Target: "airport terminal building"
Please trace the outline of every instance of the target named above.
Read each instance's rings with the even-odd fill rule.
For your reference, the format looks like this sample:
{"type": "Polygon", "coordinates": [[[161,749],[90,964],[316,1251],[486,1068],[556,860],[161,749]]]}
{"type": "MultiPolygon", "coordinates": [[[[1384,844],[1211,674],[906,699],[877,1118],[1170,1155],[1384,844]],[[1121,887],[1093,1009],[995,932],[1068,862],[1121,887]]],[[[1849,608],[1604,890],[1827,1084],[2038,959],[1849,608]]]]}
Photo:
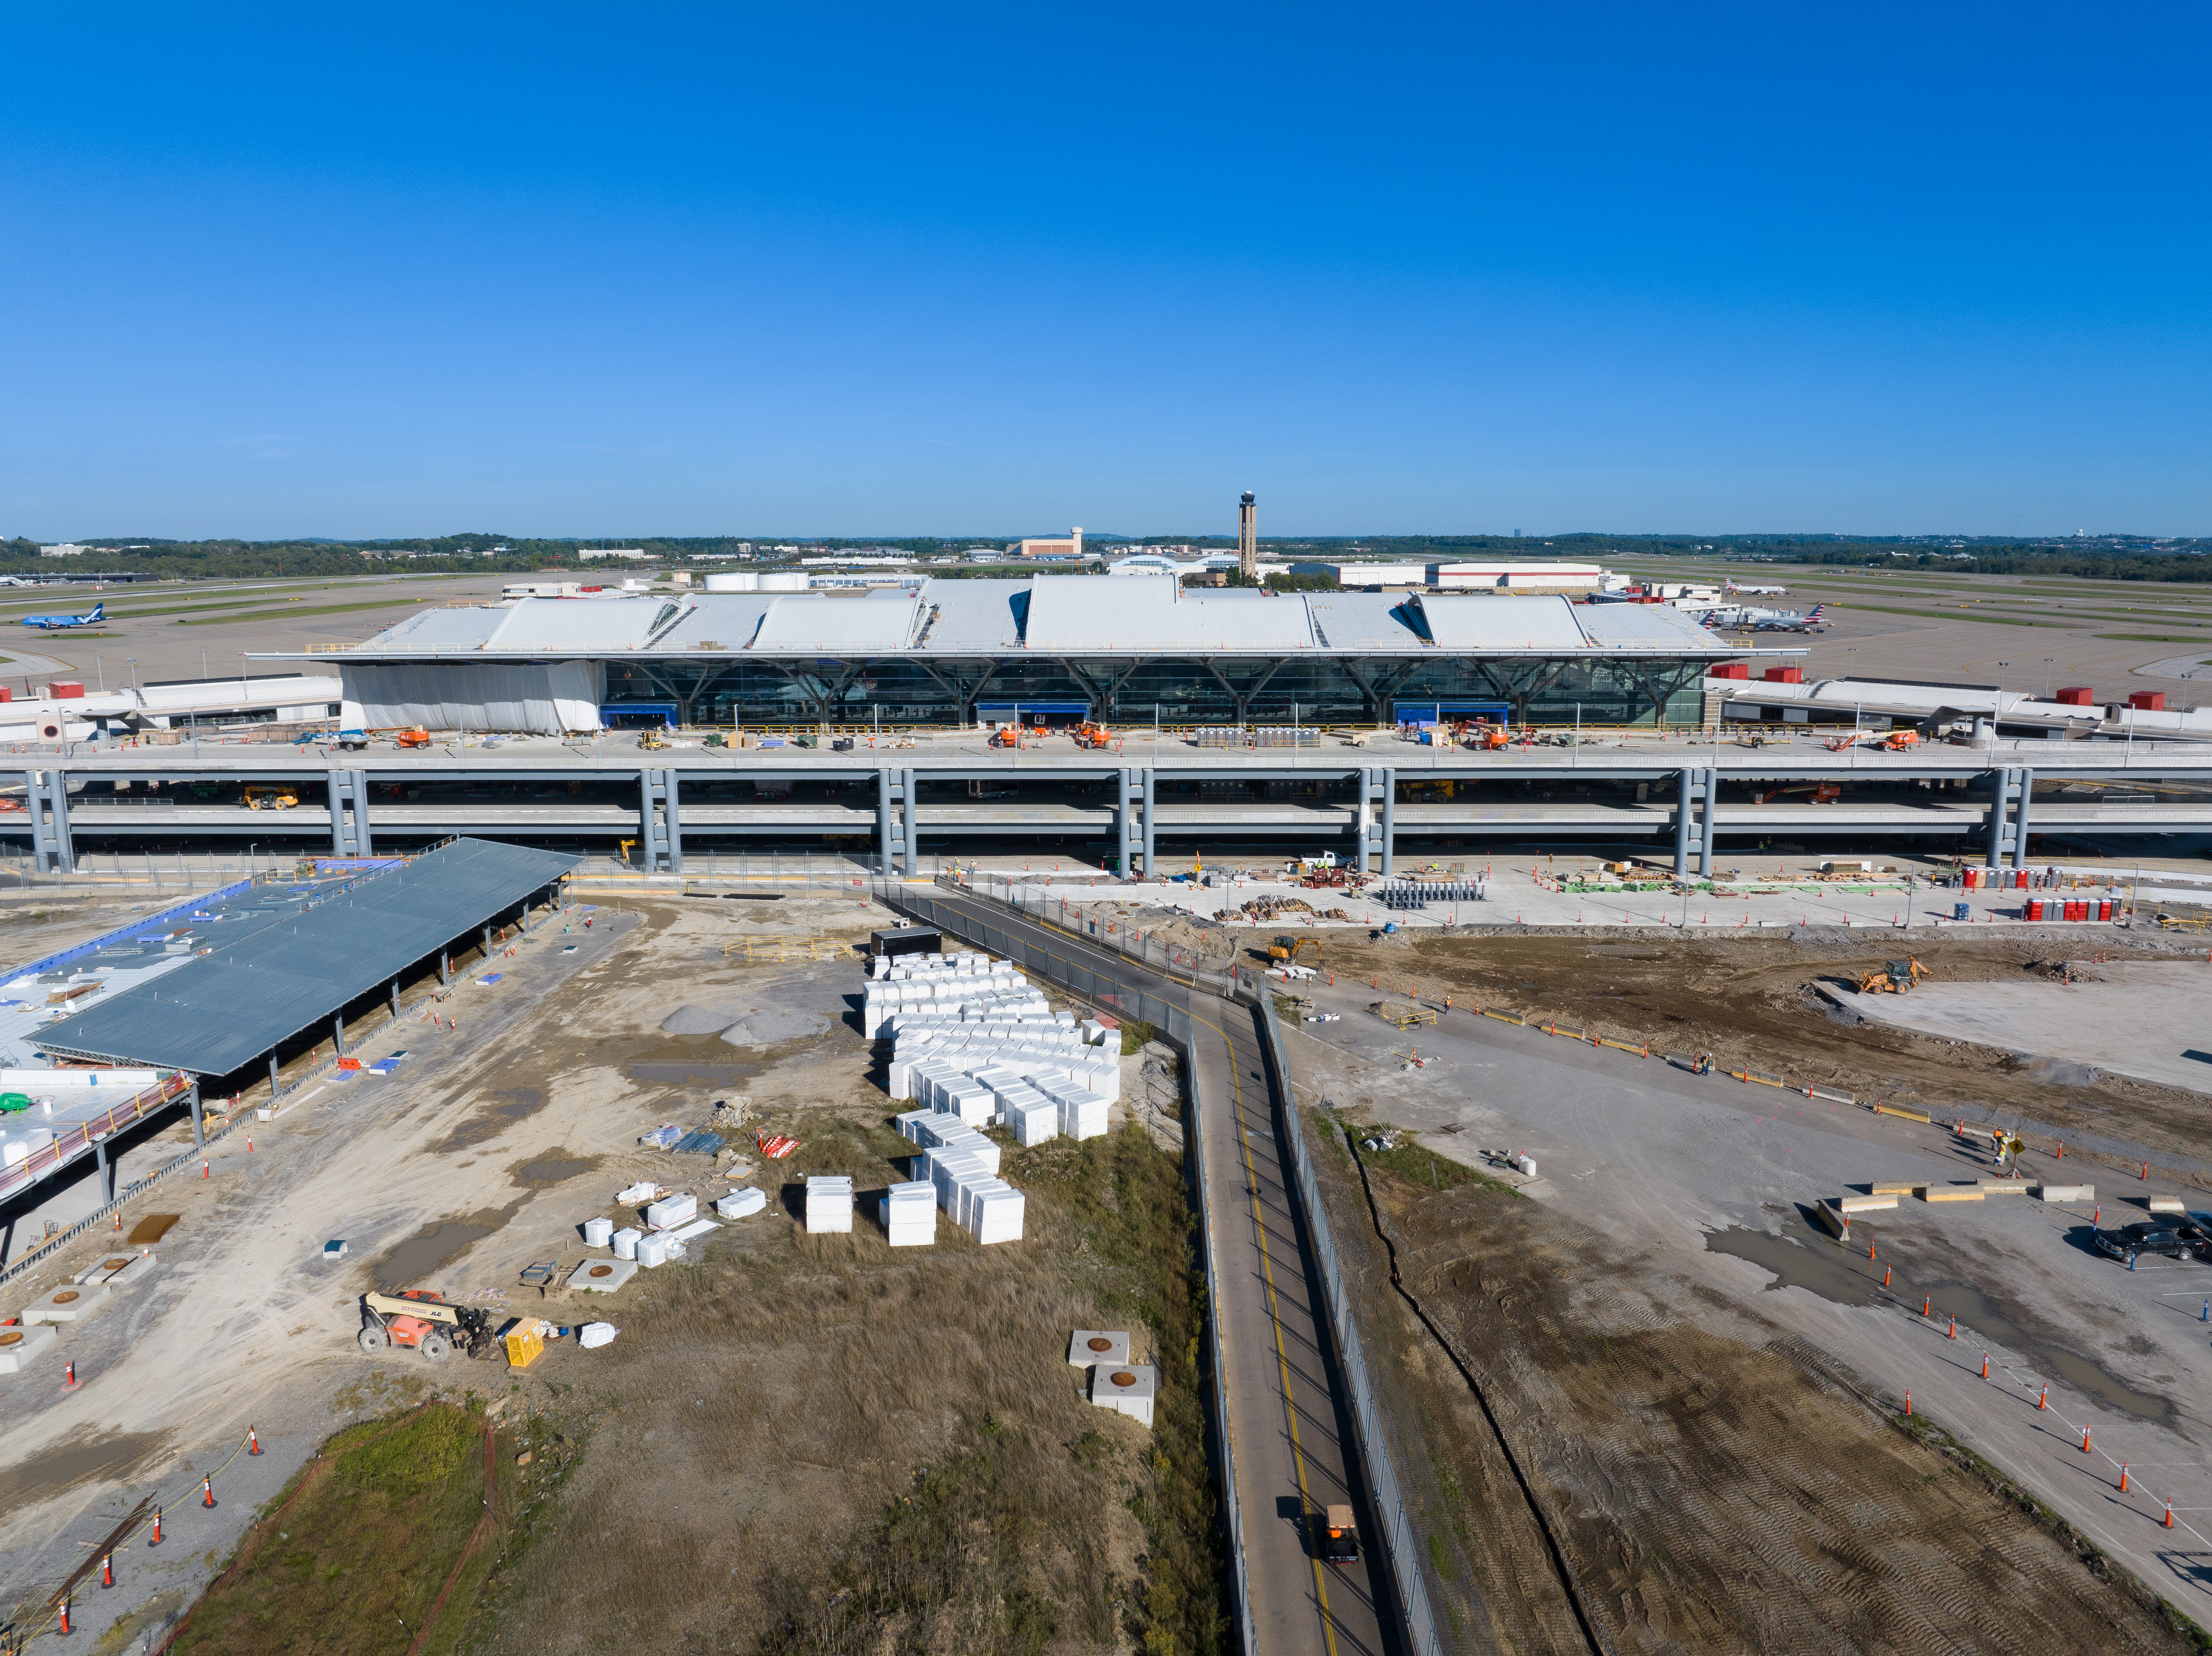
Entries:
{"type": "Polygon", "coordinates": [[[1675,609],[1643,604],[1575,605],[1565,597],[1184,589],[1172,576],[1058,574],[1021,579],[951,579],[855,595],[759,592],[541,600],[426,610],[358,645],[313,658],[342,676],[345,725],[370,730],[403,726],[545,734],[666,722],[682,725],[969,725],[1008,720],[1197,726],[1381,724],[1478,715],[1528,725],[1636,725],[1698,720],[1703,677],[1717,662],[1802,656],[1802,646],[1731,645],[1675,609]]]}

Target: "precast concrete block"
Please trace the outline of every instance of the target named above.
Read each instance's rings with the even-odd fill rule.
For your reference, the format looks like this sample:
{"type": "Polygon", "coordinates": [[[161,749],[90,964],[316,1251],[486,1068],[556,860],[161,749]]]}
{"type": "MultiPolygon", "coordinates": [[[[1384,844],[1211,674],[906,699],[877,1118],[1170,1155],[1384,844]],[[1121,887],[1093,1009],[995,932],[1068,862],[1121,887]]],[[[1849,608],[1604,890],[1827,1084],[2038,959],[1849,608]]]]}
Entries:
{"type": "Polygon", "coordinates": [[[567,1284],[570,1289],[597,1293],[613,1293],[626,1284],[640,1268],[635,1259],[589,1260],[571,1273],[567,1284]]]}
{"type": "Polygon", "coordinates": [[[105,1304],[112,1291],[104,1284],[89,1284],[58,1289],[24,1309],[24,1323],[75,1323],[105,1304]]]}
{"type": "Polygon", "coordinates": [[[54,1344],[57,1338],[54,1329],[41,1323],[19,1327],[0,1328],[0,1373],[21,1372],[37,1354],[54,1344]]]}

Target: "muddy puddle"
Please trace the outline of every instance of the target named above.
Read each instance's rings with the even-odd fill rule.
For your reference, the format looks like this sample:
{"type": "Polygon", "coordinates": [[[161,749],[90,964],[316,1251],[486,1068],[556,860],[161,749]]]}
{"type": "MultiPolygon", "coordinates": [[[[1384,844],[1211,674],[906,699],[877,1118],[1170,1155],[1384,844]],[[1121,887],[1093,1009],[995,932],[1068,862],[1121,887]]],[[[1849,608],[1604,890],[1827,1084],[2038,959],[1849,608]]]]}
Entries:
{"type": "Polygon", "coordinates": [[[544,1095],[538,1089],[517,1088],[491,1095],[495,1101],[455,1129],[447,1141],[436,1147],[439,1152],[447,1153],[473,1148],[499,1135],[512,1125],[543,1107],[544,1095]]]}
{"type": "Polygon", "coordinates": [[[526,1186],[544,1187],[556,1185],[590,1171],[599,1164],[599,1157],[570,1158],[556,1153],[550,1153],[545,1156],[521,1162],[510,1169],[512,1177],[526,1186]]]}
{"type": "Polygon", "coordinates": [[[758,1073],[758,1066],[739,1064],[690,1063],[680,1062],[637,1063],[625,1066],[623,1072],[628,1078],[642,1084],[676,1086],[726,1086],[758,1073]]]}
{"type": "Polygon", "coordinates": [[[0,1513],[5,1513],[60,1494],[80,1483],[115,1478],[157,1449],[163,1441],[161,1434],[115,1434],[88,1441],[72,1441],[29,1458],[0,1473],[0,1513]]]}
{"type": "Polygon", "coordinates": [[[397,1245],[372,1267],[374,1277],[380,1288],[390,1292],[416,1286],[436,1286],[430,1279],[446,1265],[477,1240],[499,1228],[496,1224],[454,1221],[440,1223],[397,1245]]]}
{"type": "Polygon", "coordinates": [[[1837,1304],[1863,1306],[1924,1297],[1936,1319],[1956,1318],[1961,1328],[2017,1353],[2039,1372],[2050,1374],[2102,1405],[2161,1425],[2172,1424],[2173,1409],[2169,1399],[2139,1391],[2092,1358],[2022,1329],[1981,1290],[1960,1283],[1919,1283],[1897,1273],[1887,1295],[1881,1290],[1879,1268],[1841,1251],[1794,1217],[1784,1222],[1783,1235],[1734,1227],[1706,1235],[1708,1251],[1746,1260],[1776,1276],[1769,1289],[1796,1286],[1837,1304]]]}

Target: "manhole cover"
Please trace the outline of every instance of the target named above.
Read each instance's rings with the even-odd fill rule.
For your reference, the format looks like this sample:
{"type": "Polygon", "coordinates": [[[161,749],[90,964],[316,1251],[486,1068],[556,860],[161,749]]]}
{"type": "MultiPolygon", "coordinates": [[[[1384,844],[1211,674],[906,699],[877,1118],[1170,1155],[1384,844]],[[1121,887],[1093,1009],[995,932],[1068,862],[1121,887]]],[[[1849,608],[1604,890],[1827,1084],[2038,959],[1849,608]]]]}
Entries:
{"type": "Polygon", "coordinates": [[[602,1264],[592,1266],[589,1275],[595,1278],[605,1277],[613,1274],[611,1265],[602,1264]]]}
{"type": "Polygon", "coordinates": [[[131,1262],[127,1258],[114,1258],[104,1261],[102,1269],[110,1271],[118,1271],[131,1262]]]}
{"type": "Polygon", "coordinates": [[[1118,1386],[1128,1386],[1136,1384],[1136,1378],[1133,1374],[1127,1371],[1116,1371],[1110,1378],[1113,1384],[1118,1386]]]}
{"type": "Polygon", "coordinates": [[[0,1331],[0,1347],[9,1346],[21,1341],[25,1336],[21,1332],[16,1331],[0,1331]]]}
{"type": "Polygon", "coordinates": [[[81,1296],[76,1290],[66,1290],[54,1295],[52,1303],[64,1305],[72,1302],[81,1296]]]}
{"type": "Polygon", "coordinates": [[[1099,1352],[1104,1352],[1112,1350],[1113,1341],[1103,1337],[1094,1337],[1088,1341],[1089,1349],[1099,1352]]]}

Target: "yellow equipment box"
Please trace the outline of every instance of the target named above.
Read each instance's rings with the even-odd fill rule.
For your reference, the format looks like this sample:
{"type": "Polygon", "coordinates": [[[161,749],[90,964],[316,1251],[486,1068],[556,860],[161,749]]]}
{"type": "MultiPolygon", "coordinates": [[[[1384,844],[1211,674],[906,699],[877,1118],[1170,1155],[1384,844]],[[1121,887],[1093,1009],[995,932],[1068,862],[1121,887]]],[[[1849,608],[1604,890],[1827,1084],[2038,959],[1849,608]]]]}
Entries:
{"type": "Polygon", "coordinates": [[[509,1368],[525,1368],[542,1356],[544,1350],[544,1324],[538,1319],[528,1318],[520,1320],[503,1338],[509,1368]]]}

